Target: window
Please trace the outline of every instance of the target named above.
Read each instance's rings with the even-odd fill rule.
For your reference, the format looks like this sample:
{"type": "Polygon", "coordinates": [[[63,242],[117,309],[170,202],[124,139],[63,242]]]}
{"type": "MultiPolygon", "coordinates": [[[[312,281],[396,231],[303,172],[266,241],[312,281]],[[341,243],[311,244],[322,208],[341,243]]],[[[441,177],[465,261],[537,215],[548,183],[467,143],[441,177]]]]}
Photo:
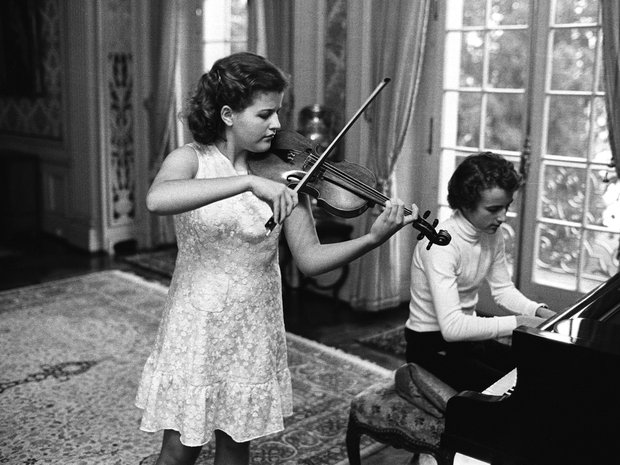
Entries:
{"type": "Polygon", "coordinates": [[[247,0],[203,0],[203,56],[204,70],[208,71],[216,60],[232,53],[247,50],[248,40],[248,27],[247,0]]]}
{"type": "Polygon", "coordinates": [[[446,5],[445,19],[440,191],[444,217],[447,209],[445,194],[449,177],[458,163],[469,154],[489,150],[503,155],[527,175],[527,185],[511,209],[504,232],[509,260],[513,266],[516,280],[523,290],[530,285],[584,293],[617,272],[620,210],[620,186],[610,165],[611,155],[609,147],[602,75],[600,13],[598,0],[555,0],[547,2],[520,0],[449,0],[446,5]],[[526,212],[521,219],[518,212],[526,212]]]}
{"type": "MultiPolygon", "coordinates": [[[[441,161],[441,190],[444,194],[440,200],[442,216],[446,217],[448,210],[445,195],[448,180],[455,168],[466,156],[483,151],[493,151],[504,156],[518,166],[523,139],[523,127],[525,107],[525,88],[527,80],[527,53],[529,49],[530,29],[528,24],[529,1],[494,2],[483,0],[449,1],[446,14],[441,161]]],[[[504,230],[507,240],[507,253],[512,260],[517,225],[516,212],[519,208],[517,197],[504,230]]]]}

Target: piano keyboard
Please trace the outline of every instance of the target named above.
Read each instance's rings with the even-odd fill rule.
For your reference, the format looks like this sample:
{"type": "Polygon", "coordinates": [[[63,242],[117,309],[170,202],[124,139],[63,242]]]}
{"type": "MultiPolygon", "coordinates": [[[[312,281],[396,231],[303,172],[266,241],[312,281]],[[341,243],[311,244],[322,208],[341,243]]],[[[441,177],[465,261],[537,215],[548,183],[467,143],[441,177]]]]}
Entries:
{"type": "Polygon", "coordinates": [[[509,395],[511,394],[516,384],[517,374],[516,368],[513,370],[488,387],[488,388],[483,391],[483,394],[498,396],[509,395]]]}

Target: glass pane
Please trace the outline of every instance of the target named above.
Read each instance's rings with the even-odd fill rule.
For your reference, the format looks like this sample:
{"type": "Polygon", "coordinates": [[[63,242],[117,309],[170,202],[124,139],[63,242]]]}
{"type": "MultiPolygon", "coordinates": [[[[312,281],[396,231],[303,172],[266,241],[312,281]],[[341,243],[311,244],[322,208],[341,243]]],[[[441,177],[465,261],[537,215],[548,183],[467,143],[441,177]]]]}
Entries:
{"type": "Polygon", "coordinates": [[[491,150],[498,149],[516,151],[520,150],[523,140],[522,135],[523,95],[507,94],[488,94],[487,99],[486,122],[484,147],[491,150]]]}
{"type": "Polygon", "coordinates": [[[547,141],[547,153],[549,154],[584,158],[587,154],[590,102],[590,98],[582,97],[553,96],[549,98],[549,107],[547,141]]]}
{"type": "Polygon", "coordinates": [[[592,91],[594,71],[594,60],[597,41],[597,31],[589,28],[581,29],[555,30],[553,36],[553,51],[551,85],[551,90],[573,90],[592,91]]]}
{"type": "Polygon", "coordinates": [[[489,64],[488,85],[497,88],[521,89],[525,86],[527,67],[527,59],[526,55],[528,48],[528,35],[526,31],[506,31],[499,30],[490,32],[489,51],[489,64]]]}
{"type": "Polygon", "coordinates": [[[592,169],[589,176],[590,190],[590,194],[587,218],[589,224],[607,227],[612,230],[616,231],[620,231],[620,183],[611,168],[592,169]]]}
{"type": "Polygon", "coordinates": [[[457,34],[462,34],[461,51],[461,64],[459,84],[463,87],[481,87],[482,83],[483,69],[483,48],[484,44],[483,33],[471,31],[457,34]]]}
{"type": "Polygon", "coordinates": [[[480,121],[481,99],[481,94],[460,93],[458,107],[458,120],[457,145],[469,147],[479,147],[480,131],[480,121]]]}
{"type": "Polygon", "coordinates": [[[234,19],[236,17],[240,21],[244,21],[247,25],[247,0],[231,0],[231,11],[234,19]]]}
{"type": "Polygon", "coordinates": [[[598,19],[598,0],[556,0],[555,23],[558,24],[583,23],[595,23],[598,19]]]}
{"type": "Polygon", "coordinates": [[[592,284],[597,284],[608,279],[619,271],[618,267],[619,263],[617,254],[620,238],[620,234],[608,232],[592,231],[587,231],[585,237],[585,251],[583,273],[589,278],[596,281],[592,284]]]}
{"type": "Polygon", "coordinates": [[[229,40],[230,38],[230,3],[226,0],[204,0],[203,5],[204,9],[203,16],[204,20],[203,25],[203,40],[207,42],[229,40]]]}
{"type": "Polygon", "coordinates": [[[581,223],[583,214],[585,190],[585,170],[573,167],[548,165],[544,168],[544,182],[541,195],[542,215],[544,218],[581,223]]]}
{"type": "Polygon", "coordinates": [[[588,203],[588,209],[586,215],[587,224],[602,226],[603,224],[603,211],[607,208],[601,194],[605,192],[607,185],[604,181],[607,171],[606,169],[591,169],[588,174],[588,180],[590,192],[588,203]]]}
{"type": "Polygon", "coordinates": [[[245,43],[247,35],[247,23],[236,18],[233,15],[233,20],[231,24],[231,41],[236,42],[240,42],[245,43]]]}
{"type": "Polygon", "coordinates": [[[203,56],[206,70],[209,70],[214,62],[218,59],[227,55],[231,53],[231,44],[228,42],[213,42],[209,43],[205,43],[203,46],[203,56]]]}
{"type": "Polygon", "coordinates": [[[472,155],[472,153],[456,152],[455,153],[455,170],[467,157],[472,155]]]}
{"type": "Polygon", "coordinates": [[[240,52],[247,51],[247,44],[246,40],[241,42],[232,42],[230,45],[231,49],[231,53],[235,53],[240,52]]]}
{"type": "MultiPolygon", "coordinates": [[[[464,0],[462,13],[463,17],[463,26],[485,26],[485,20],[486,0],[464,0]]],[[[449,10],[447,14],[450,14],[449,10]]]]}
{"type": "Polygon", "coordinates": [[[501,231],[504,237],[506,249],[506,256],[509,268],[512,276],[516,246],[516,232],[519,226],[518,223],[518,219],[515,217],[509,217],[505,223],[501,227],[501,231]]]}
{"type": "Polygon", "coordinates": [[[525,0],[520,1],[510,0],[493,0],[491,8],[490,21],[490,25],[520,25],[527,24],[529,9],[529,2],[525,0]]]}
{"type": "Polygon", "coordinates": [[[576,286],[576,277],[579,249],[580,229],[554,224],[538,224],[538,241],[537,258],[533,275],[535,282],[561,288],[574,290],[576,286]]]}
{"type": "MultiPolygon", "coordinates": [[[[248,26],[247,0],[232,0],[231,7],[231,35],[230,39],[234,42],[243,43],[245,48],[246,40],[247,42],[248,26]]],[[[233,51],[237,48],[239,48],[233,45],[233,51]]]]}
{"type": "Polygon", "coordinates": [[[609,133],[607,123],[607,115],[604,97],[595,97],[593,100],[594,119],[593,126],[593,145],[591,149],[591,156],[594,161],[605,163],[608,163],[612,161],[612,156],[609,141],[609,133]]]}

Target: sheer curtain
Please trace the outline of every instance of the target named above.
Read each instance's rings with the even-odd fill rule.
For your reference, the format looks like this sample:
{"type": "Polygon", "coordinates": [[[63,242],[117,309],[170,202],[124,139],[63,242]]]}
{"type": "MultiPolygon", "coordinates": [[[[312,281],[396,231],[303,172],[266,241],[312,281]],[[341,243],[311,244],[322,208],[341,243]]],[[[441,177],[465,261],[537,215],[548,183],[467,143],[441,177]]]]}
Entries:
{"type": "MultiPolygon", "coordinates": [[[[248,0],[248,49],[264,56],[288,74],[292,74],[292,59],[294,2],[287,0],[248,0]]],[[[292,113],[292,98],[291,91],[285,93],[282,108],[280,112],[280,117],[283,127],[289,127],[294,120],[292,113]]]]}
{"type": "MultiPolygon", "coordinates": [[[[152,18],[151,37],[150,35],[153,79],[153,89],[146,103],[149,114],[149,121],[151,148],[149,163],[149,185],[159,169],[166,154],[170,152],[175,143],[175,76],[178,52],[179,12],[179,0],[153,0],[150,2],[152,18]]],[[[175,239],[174,229],[171,216],[151,215],[151,246],[174,243],[175,239]]]]}
{"type": "Polygon", "coordinates": [[[620,5],[617,0],[601,0],[602,12],[603,46],[603,56],[606,99],[606,108],[608,117],[609,139],[617,174],[620,176],[620,66],[619,62],[620,46],[620,5]]]}
{"type": "MultiPolygon", "coordinates": [[[[606,107],[608,118],[609,140],[613,159],[612,162],[615,166],[617,177],[616,182],[620,184],[620,65],[619,61],[620,49],[620,5],[617,0],[601,0],[602,12],[603,46],[603,55],[606,101],[606,107]]],[[[620,244],[617,253],[617,257],[620,258],[620,244]]]]}
{"type": "MultiPolygon", "coordinates": [[[[392,1],[374,0],[372,4],[373,15],[371,28],[373,36],[372,63],[372,82],[377,83],[389,76],[392,80],[366,112],[372,135],[372,143],[366,154],[361,155],[360,163],[372,169],[377,175],[380,190],[389,198],[395,194],[394,168],[403,146],[407,129],[410,123],[422,68],[422,64],[431,0],[410,1],[406,0],[392,1]]],[[[371,312],[397,306],[401,301],[400,263],[398,259],[399,245],[399,234],[386,243],[351,264],[351,277],[353,285],[351,306],[371,312]]],[[[374,213],[366,213],[364,217],[365,230],[369,229],[378,214],[375,208],[374,213]]]]}

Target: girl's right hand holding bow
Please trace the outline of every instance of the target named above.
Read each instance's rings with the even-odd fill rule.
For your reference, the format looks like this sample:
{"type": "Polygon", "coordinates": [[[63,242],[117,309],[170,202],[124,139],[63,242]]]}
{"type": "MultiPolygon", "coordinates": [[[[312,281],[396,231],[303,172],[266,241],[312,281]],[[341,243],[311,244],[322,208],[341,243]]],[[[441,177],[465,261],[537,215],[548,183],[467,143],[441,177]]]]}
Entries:
{"type": "Polygon", "coordinates": [[[269,204],[272,210],[274,221],[280,224],[287,218],[298,203],[298,196],[297,192],[283,184],[258,176],[250,175],[250,189],[252,193],[262,200],[269,204]]]}

